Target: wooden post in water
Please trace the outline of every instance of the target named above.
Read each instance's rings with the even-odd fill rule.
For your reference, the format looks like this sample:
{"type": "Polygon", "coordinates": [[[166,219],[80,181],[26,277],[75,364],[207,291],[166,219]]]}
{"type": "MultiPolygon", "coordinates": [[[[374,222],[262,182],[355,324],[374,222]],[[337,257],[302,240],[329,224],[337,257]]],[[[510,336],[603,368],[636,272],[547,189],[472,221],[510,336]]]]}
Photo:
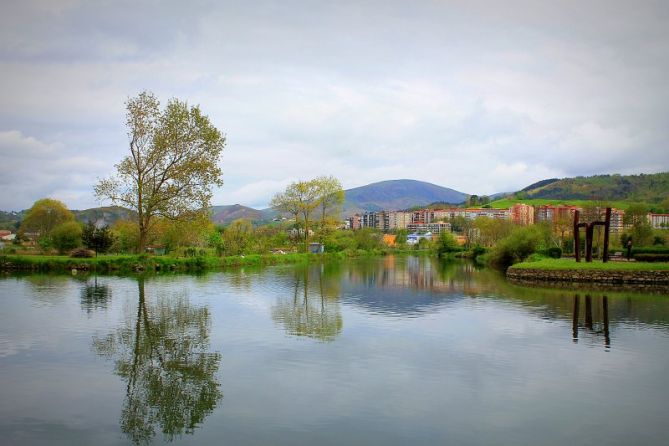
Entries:
{"type": "Polygon", "coordinates": [[[572,328],[572,332],[573,342],[576,343],[578,342],[578,325],[579,317],[580,301],[580,297],[577,293],[574,297],[573,311],[572,328]]]}
{"type": "Polygon", "coordinates": [[[605,343],[605,347],[610,348],[611,344],[609,328],[608,305],[608,297],[603,295],[603,319],[604,327],[605,343]]]}
{"type": "Polygon", "coordinates": [[[592,302],[592,298],[590,295],[586,295],[585,298],[585,327],[591,330],[593,329],[593,325],[592,302]]]}

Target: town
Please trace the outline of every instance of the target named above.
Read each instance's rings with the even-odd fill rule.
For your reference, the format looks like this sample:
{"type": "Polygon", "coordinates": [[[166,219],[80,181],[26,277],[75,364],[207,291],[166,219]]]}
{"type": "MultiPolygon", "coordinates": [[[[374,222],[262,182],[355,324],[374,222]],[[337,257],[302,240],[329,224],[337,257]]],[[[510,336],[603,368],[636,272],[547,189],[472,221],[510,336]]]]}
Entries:
{"type": "MultiPolygon", "coordinates": [[[[416,243],[420,238],[430,238],[443,232],[453,232],[452,221],[457,218],[461,218],[472,221],[480,218],[509,221],[517,225],[526,226],[542,223],[546,223],[554,227],[561,226],[569,227],[573,222],[575,210],[584,212],[585,208],[572,205],[542,205],[536,206],[519,203],[505,209],[485,208],[465,208],[455,207],[435,209],[428,208],[411,211],[390,211],[386,210],[356,214],[346,219],[344,223],[346,229],[373,228],[388,233],[400,230],[406,230],[410,233],[408,237],[408,244],[416,243]]],[[[669,229],[669,213],[653,213],[649,212],[645,215],[647,221],[653,229],[669,229]]],[[[624,229],[631,225],[624,223],[625,210],[612,208],[610,229],[612,233],[622,233],[624,229]]],[[[460,245],[464,243],[464,235],[456,238],[460,245]]],[[[599,213],[602,208],[595,207],[594,212],[599,213]]]]}

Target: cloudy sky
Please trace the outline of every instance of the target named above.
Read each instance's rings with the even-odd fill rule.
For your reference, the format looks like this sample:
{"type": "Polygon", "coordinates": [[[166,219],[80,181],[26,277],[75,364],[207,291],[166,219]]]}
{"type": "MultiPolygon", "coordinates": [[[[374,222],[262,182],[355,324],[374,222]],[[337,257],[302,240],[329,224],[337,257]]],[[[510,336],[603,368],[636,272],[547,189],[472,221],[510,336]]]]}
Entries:
{"type": "Polygon", "coordinates": [[[543,178],[608,173],[648,173],[669,170],[669,25],[669,3],[661,1],[391,1],[152,1],[4,0],[0,8],[0,210],[17,210],[29,207],[36,199],[48,196],[64,201],[71,209],[99,206],[93,194],[93,183],[110,174],[129,148],[124,123],[124,101],[148,89],[164,101],[173,96],[199,106],[228,137],[222,163],[225,185],[214,193],[214,204],[241,204],[262,207],[289,182],[325,174],[339,177],[345,189],[387,179],[409,178],[427,181],[468,193],[485,194],[516,190],[543,178]]]}

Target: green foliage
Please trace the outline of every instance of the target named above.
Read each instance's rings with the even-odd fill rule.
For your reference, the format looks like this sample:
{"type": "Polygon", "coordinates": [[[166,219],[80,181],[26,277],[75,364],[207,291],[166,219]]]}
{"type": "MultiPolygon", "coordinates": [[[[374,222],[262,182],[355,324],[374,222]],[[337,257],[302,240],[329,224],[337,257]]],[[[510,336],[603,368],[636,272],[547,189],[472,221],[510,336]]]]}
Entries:
{"type": "Polygon", "coordinates": [[[122,253],[130,253],[138,251],[139,241],[139,228],[137,222],[126,220],[118,220],[113,226],[112,228],[115,239],[115,241],[110,250],[113,252],[122,253]]]}
{"type": "Polygon", "coordinates": [[[227,255],[239,255],[248,253],[251,245],[254,231],[252,224],[249,220],[236,220],[227,227],[223,229],[222,236],[222,247],[216,248],[227,255]]]}
{"type": "Polygon", "coordinates": [[[452,253],[461,251],[461,247],[457,243],[451,232],[443,231],[439,236],[437,240],[437,250],[439,256],[443,256],[452,253]]]}
{"type": "Polygon", "coordinates": [[[552,247],[546,248],[538,251],[539,254],[546,257],[559,259],[562,255],[562,249],[558,247],[552,247]]]}
{"type": "Polygon", "coordinates": [[[505,269],[515,263],[523,261],[531,254],[541,247],[545,240],[545,235],[541,228],[533,225],[528,227],[516,227],[508,237],[503,239],[491,250],[489,260],[493,266],[501,269],[505,269]]]}
{"type": "Polygon", "coordinates": [[[213,185],[222,185],[222,173],[218,163],[226,139],[210,122],[209,118],[201,113],[199,107],[189,107],[187,103],[174,99],[169,100],[164,110],[160,110],[158,99],[150,92],[143,92],[127,101],[126,124],[130,141],[130,153],[116,167],[117,172],[114,176],[100,181],[95,187],[96,196],[130,208],[136,212],[139,234],[138,251],[142,252],[147,245],[149,232],[156,217],[165,217],[174,220],[188,220],[208,214],[213,185]]]}
{"type": "Polygon", "coordinates": [[[407,242],[408,230],[404,229],[398,229],[396,233],[396,238],[395,242],[397,247],[402,248],[406,247],[407,242]]]}
{"type": "Polygon", "coordinates": [[[114,243],[115,237],[107,227],[97,228],[93,222],[89,221],[88,225],[85,225],[81,236],[83,245],[97,253],[104,253],[108,251],[114,243]]]}
{"type": "Polygon", "coordinates": [[[647,247],[632,247],[632,254],[636,256],[638,254],[669,254],[669,247],[659,246],[651,246],[647,247]]]}
{"type": "MultiPolygon", "coordinates": [[[[62,202],[53,199],[45,198],[35,202],[32,207],[28,210],[24,219],[22,220],[19,232],[22,234],[27,233],[36,233],[39,239],[50,238],[51,233],[56,226],[66,222],[75,220],[74,214],[72,214],[62,202]]],[[[50,246],[50,240],[46,240],[45,243],[50,246]]]]}
{"type": "Polygon", "coordinates": [[[634,260],[642,262],[669,262],[669,253],[640,253],[634,255],[634,260]]]}
{"type": "Polygon", "coordinates": [[[80,224],[74,221],[67,221],[55,227],[50,233],[53,246],[55,248],[61,253],[71,250],[81,245],[82,228],[80,224]]]}
{"type": "Polygon", "coordinates": [[[384,249],[384,245],[382,241],[382,236],[380,232],[376,230],[369,228],[362,228],[362,229],[353,231],[353,236],[359,250],[371,251],[384,249]]]}
{"type": "Polygon", "coordinates": [[[669,172],[664,173],[632,175],[601,175],[586,177],[567,178],[545,184],[540,184],[536,187],[525,191],[526,198],[573,200],[598,200],[661,203],[669,194],[669,172]]]}

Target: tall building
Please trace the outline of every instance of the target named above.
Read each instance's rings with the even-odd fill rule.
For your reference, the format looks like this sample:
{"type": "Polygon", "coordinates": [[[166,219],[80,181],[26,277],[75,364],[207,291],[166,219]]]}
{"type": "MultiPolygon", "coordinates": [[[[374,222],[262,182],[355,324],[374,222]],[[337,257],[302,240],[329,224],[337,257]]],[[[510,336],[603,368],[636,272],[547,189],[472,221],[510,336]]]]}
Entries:
{"type": "Polygon", "coordinates": [[[516,224],[525,226],[534,224],[534,219],[535,215],[533,206],[517,203],[512,206],[510,210],[512,222],[516,224]]]}

